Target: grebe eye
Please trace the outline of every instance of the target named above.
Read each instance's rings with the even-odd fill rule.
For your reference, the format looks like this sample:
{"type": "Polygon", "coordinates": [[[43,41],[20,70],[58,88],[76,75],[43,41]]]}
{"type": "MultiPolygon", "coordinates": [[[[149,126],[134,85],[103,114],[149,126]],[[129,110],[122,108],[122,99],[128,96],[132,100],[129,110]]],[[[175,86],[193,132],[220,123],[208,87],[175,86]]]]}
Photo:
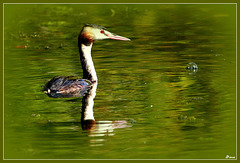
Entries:
{"type": "Polygon", "coordinates": [[[102,30],[99,32],[103,34],[104,32],[104,30],[102,30]]]}

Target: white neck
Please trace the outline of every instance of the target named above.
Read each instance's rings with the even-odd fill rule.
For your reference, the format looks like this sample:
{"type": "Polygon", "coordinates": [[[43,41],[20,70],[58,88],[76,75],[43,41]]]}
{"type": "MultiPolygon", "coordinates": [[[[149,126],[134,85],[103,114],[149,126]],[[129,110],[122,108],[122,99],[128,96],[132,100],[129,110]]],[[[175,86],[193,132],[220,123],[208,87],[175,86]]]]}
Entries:
{"type": "Polygon", "coordinates": [[[80,56],[83,72],[83,78],[86,79],[91,80],[89,81],[96,82],[97,80],[97,76],[93,62],[91,55],[91,52],[92,44],[88,45],[90,46],[87,46],[83,44],[81,44],[80,51],[80,56]]]}

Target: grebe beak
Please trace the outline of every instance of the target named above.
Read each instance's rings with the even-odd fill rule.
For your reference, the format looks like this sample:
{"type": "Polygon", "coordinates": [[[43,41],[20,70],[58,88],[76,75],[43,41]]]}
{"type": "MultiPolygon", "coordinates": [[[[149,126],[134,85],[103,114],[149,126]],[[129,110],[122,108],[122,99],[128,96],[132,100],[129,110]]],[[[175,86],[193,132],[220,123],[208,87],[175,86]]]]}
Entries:
{"type": "Polygon", "coordinates": [[[108,33],[107,35],[109,38],[110,39],[118,40],[125,41],[130,41],[130,39],[122,36],[117,35],[112,33],[108,33]]]}

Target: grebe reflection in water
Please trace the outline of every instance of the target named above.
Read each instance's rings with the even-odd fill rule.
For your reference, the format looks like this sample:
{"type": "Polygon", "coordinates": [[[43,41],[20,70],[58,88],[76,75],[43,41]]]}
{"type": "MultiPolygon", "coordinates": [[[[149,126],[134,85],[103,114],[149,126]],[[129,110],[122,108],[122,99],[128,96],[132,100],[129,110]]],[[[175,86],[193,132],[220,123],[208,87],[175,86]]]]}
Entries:
{"type": "Polygon", "coordinates": [[[114,129],[123,128],[127,128],[132,127],[132,123],[133,121],[129,119],[125,120],[105,121],[95,121],[93,109],[94,101],[94,99],[96,95],[97,83],[93,83],[87,94],[82,98],[82,106],[81,119],[81,123],[82,129],[88,131],[88,136],[93,137],[97,137],[94,139],[92,139],[92,145],[97,143],[99,145],[103,142],[99,141],[96,140],[104,140],[100,137],[103,136],[113,136],[114,134],[114,129]]]}

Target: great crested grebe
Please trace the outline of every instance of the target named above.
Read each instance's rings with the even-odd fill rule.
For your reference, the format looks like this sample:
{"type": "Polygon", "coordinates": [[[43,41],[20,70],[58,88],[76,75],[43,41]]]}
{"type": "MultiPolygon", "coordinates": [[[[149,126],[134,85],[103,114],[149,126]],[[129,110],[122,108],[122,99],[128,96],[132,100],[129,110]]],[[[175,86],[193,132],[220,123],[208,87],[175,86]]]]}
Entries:
{"type": "Polygon", "coordinates": [[[45,85],[44,90],[44,91],[48,96],[53,97],[76,97],[83,96],[91,86],[93,82],[94,83],[97,83],[97,77],[91,55],[91,49],[94,41],[98,40],[109,39],[119,40],[126,41],[130,41],[130,39],[112,33],[108,31],[102,26],[97,25],[93,24],[86,24],[82,29],[79,35],[78,40],[78,44],[80,56],[80,59],[83,71],[83,79],[81,79],[74,77],[63,77],[57,76],[52,79],[45,85]]]}

